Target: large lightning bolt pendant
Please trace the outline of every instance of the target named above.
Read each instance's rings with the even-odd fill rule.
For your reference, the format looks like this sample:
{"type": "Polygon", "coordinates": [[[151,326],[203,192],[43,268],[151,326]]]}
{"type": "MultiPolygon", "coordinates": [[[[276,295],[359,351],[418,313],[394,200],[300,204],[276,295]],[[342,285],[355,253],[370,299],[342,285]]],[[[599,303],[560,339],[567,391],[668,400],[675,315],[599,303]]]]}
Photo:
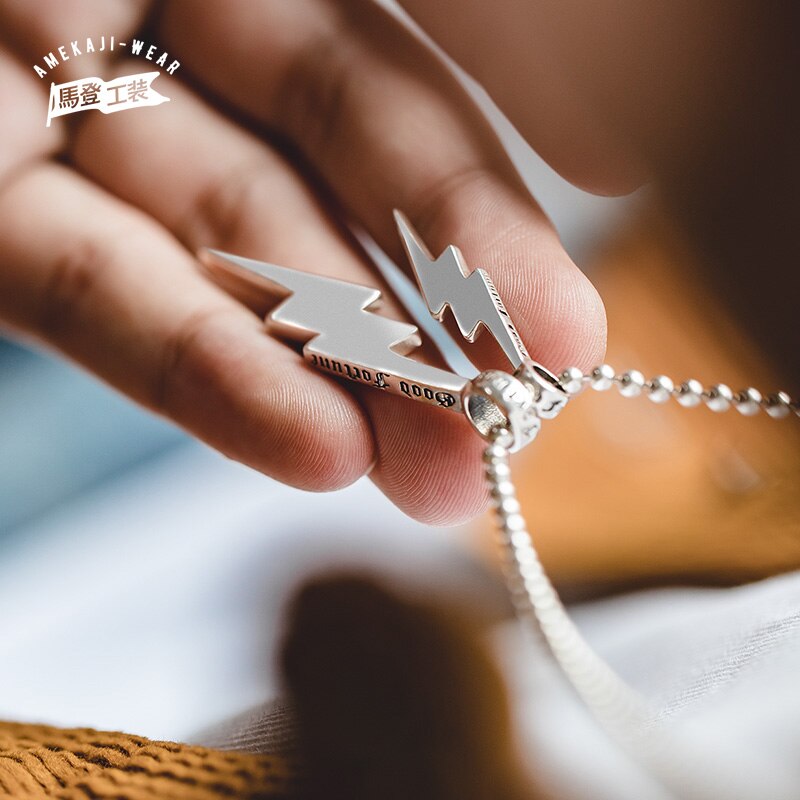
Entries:
{"type": "Polygon", "coordinates": [[[224,270],[288,295],[267,317],[266,322],[269,331],[286,338],[304,343],[303,354],[314,366],[346,379],[458,412],[462,410],[462,393],[468,381],[459,375],[406,357],[407,353],[421,345],[417,326],[373,314],[381,302],[381,292],[373,288],[206,249],[199,256],[208,267],[224,270]]]}
{"type": "Polygon", "coordinates": [[[405,217],[396,211],[397,225],[431,315],[440,321],[447,306],[451,309],[463,336],[472,343],[482,325],[494,335],[511,363],[513,375],[497,370],[485,371],[472,380],[411,358],[408,354],[422,343],[416,326],[374,314],[382,295],[377,289],[211,250],[202,250],[199,257],[210,269],[228,272],[286,296],[266,318],[268,331],[303,344],[303,355],[312,365],[344,379],[457,412],[463,411],[477,431],[488,439],[504,434],[509,450],[518,450],[534,438],[541,425],[540,419],[555,417],[569,397],[549,370],[532,361],[492,281],[483,269],[469,273],[459,250],[450,246],[435,260],[405,217]]]}

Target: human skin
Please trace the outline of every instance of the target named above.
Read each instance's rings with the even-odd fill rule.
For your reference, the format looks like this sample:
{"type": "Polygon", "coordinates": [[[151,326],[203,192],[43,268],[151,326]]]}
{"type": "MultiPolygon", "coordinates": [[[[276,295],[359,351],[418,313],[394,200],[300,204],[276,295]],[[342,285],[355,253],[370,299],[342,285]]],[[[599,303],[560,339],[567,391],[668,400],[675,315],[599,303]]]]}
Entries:
{"type": "MultiPolygon", "coordinates": [[[[286,483],[315,491],[345,486],[367,472],[394,503],[417,519],[438,524],[461,522],[479,513],[486,503],[479,458],[481,443],[463,419],[404,400],[342,385],[308,367],[294,349],[265,335],[259,315],[270,304],[248,293],[226,293],[202,272],[193,255],[198,247],[207,246],[372,285],[379,281],[341,232],[343,214],[362,224],[389,253],[402,260],[390,210],[403,208],[434,251],[457,242],[471,265],[488,267],[533,356],[555,371],[572,364],[585,369],[603,358],[606,320],[598,294],[564,251],[549,221],[521,183],[490,128],[446,68],[386,13],[366,0],[212,0],[151,5],[143,0],[60,2],[1,0],[0,5],[0,76],[6,89],[0,99],[0,128],[0,318],[8,327],[57,348],[133,398],[227,454],[286,483]],[[119,40],[138,30],[147,17],[148,38],[181,59],[182,69],[169,82],[170,104],[130,114],[78,114],[47,130],[41,123],[48,85],[29,66],[79,31],[114,31],[119,40]]],[[[656,160],[624,116],[596,112],[627,94],[623,84],[590,108],[559,88],[564,71],[536,62],[527,38],[487,37],[477,2],[407,5],[494,92],[524,133],[565,176],[596,191],[622,192],[636,185],[656,160]],[[531,78],[525,85],[534,101],[510,103],[490,66],[531,78]],[[451,34],[432,8],[458,10],[451,34]]],[[[62,64],[54,80],[141,71],[141,61],[112,63],[105,53],[62,64]]],[[[508,29],[528,25],[527,4],[508,0],[491,6],[508,29]]],[[[601,64],[586,35],[558,25],[557,14],[551,32],[601,64]]],[[[496,351],[486,337],[477,347],[480,365],[496,365],[496,351]]],[[[657,114],[675,110],[666,97],[657,114]]]]}
{"type": "MultiPolygon", "coordinates": [[[[375,286],[377,277],[342,236],[326,197],[367,228],[386,250],[401,259],[391,210],[403,208],[434,250],[458,242],[470,264],[488,266],[537,358],[556,369],[571,363],[587,367],[604,354],[605,328],[603,306],[592,286],[565,253],[551,224],[523,187],[490,129],[446,69],[386,13],[366,2],[316,0],[180,3],[150,8],[144,2],[4,2],[0,6],[3,125],[0,131],[0,315],[7,325],[56,347],[139,402],[173,420],[229,456],[294,486],[323,491],[347,485],[369,470],[376,484],[405,512],[432,523],[456,523],[478,514],[486,503],[480,468],[480,440],[462,418],[398,398],[352,390],[309,368],[295,350],[264,334],[258,315],[204,276],[192,254],[205,245],[375,286]],[[78,31],[114,31],[119,41],[136,30],[150,13],[149,39],[179,57],[183,65],[174,79],[160,78],[171,102],[157,108],[109,116],[87,113],[65,118],[72,124],[43,128],[47,86],[29,66],[78,31]]],[[[64,63],[52,79],[141,71],[141,61],[111,64],[104,53],[64,63]]],[[[484,342],[484,364],[495,352],[484,342]]]]}

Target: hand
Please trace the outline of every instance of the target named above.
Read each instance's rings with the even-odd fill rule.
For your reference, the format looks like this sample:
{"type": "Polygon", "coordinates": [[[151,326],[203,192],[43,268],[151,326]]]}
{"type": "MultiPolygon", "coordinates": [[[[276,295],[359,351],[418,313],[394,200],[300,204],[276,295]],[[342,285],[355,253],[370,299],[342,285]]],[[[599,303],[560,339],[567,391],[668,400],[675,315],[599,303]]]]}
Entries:
{"type": "MultiPolygon", "coordinates": [[[[592,286],[566,255],[546,217],[525,190],[489,127],[448,71],[388,14],[366,0],[289,0],[180,2],[150,8],[143,2],[60,4],[4,1],[0,5],[0,117],[7,121],[0,130],[0,317],[10,326],[56,347],[140,403],[168,417],[217,449],[286,483],[315,491],[346,486],[371,468],[373,481],[405,512],[429,523],[456,523],[480,512],[485,503],[477,437],[463,419],[406,400],[346,386],[310,368],[295,350],[263,333],[264,297],[232,296],[210,281],[192,256],[201,245],[376,286],[379,278],[351,247],[335,221],[340,209],[363,225],[390,254],[404,263],[390,210],[403,208],[433,250],[456,242],[471,265],[488,267],[533,356],[556,371],[571,363],[585,368],[602,358],[605,342],[605,312],[592,286]],[[161,76],[157,88],[172,99],[160,107],[107,116],[87,111],[43,127],[49,82],[143,71],[141,59],[113,64],[107,52],[64,62],[48,79],[37,78],[30,66],[60,44],[103,31],[125,42],[149,17],[148,40],[182,62],[175,77],[161,76]]],[[[479,361],[488,367],[492,343],[482,342],[479,361]]]]}

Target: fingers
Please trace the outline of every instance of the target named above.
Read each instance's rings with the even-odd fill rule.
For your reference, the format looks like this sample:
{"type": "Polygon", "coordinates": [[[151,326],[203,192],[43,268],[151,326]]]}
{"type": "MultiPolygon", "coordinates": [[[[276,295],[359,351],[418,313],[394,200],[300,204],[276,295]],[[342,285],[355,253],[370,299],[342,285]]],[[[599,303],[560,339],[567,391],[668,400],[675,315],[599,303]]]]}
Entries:
{"type": "MultiPolygon", "coordinates": [[[[298,175],[270,148],[211,109],[186,90],[173,85],[171,103],[153,113],[130,114],[126,120],[88,116],[76,134],[72,154],[76,164],[90,176],[150,214],[179,236],[189,249],[207,246],[374,286],[378,278],[345,244],[298,175]]],[[[483,509],[485,494],[479,469],[453,470],[453,463],[477,465],[480,442],[462,418],[400,399],[391,398],[366,390],[359,397],[370,410],[372,430],[380,452],[380,462],[373,475],[388,496],[413,517],[434,523],[453,523],[473,516],[483,509]]],[[[272,304],[261,296],[261,314],[272,304]]],[[[389,308],[387,314],[398,316],[397,310],[389,308]]]]}
{"type": "Polygon", "coordinates": [[[55,345],[140,402],[168,416],[221,451],[288,483],[315,490],[341,487],[364,473],[373,458],[369,426],[357,402],[346,390],[309,369],[295,352],[264,335],[259,319],[199,275],[190,256],[155,223],[62,167],[42,166],[26,172],[0,192],[0,316],[55,345]]]}
{"type": "Polygon", "coordinates": [[[431,406],[411,402],[401,397],[363,392],[363,402],[372,418],[378,459],[370,476],[374,483],[402,510],[411,517],[431,525],[455,525],[469,521],[484,511],[489,503],[481,456],[485,443],[471,429],[464,418],[431,406]]]}
{"type": "MultiPolygon", "coordinates": [[[[58,82],[72,80],[93,74],[92,70],[101,69],[117,53],[110,51],[110,36],[114,34],[116,43],[123,42],[144,20],[153,0],[26,0],[22,2],[11,0],[0,0],[0,35],[8,47],[13,46],[26,65],[36,63],[43,67],[47,67],[41,60],[45,54],[51,54],[58,62],[58,82]],[[95,53],[85,53],[86,37],[94,35],[95,53]],[[108,36],[105,50],[100,53],[100,35],[108,36]],[[73,39],[82,55],[76,58],[71,47],[73,39]],[[59,52],[59,45],[65,49],[63,54],[59,52]]],[[[49,88],[49,80],[45,78],[40,81],[49,88]]]]}
{"type": "Polygon", "coordinates": [[[4,124],[0,126],[0,186],[14,172],[35,158],[45,156],[58,150],[62,143],[61,128],[56,125],[49,129],[45,128],[44,121],[47,97],[44,90],[36,84],[35,76],[26,74],[23,68],[4,48],[0,47],[0,84],[3,88],[0,94],[0,120],[14,120],[14,124],[4,124]]]}
{"type": "MultiPolygon", "coordinates": [[[[175,81],[170,86],[171,102],[149,113],[112,117],[89,116],[82,122],[71,145],[71,156],[80,170],[102,186],[156,218],[192,252],[202,247],[210,247],[295,268],[371,285],[377,284],[371,270],[347,245],[315,195],[286,160],[266,144],[217,112],[175,81]]],[[[246,297],[254,307],[266,311],[262,290],[246,297]]],[[[130,66],[122,63],[118,68],[123,74],[130,66]]]]}
{"type": "MultiPolygon", "coordinates": [[[[160,32],[170,47],[185,54],[184,62],[209,89],[294,140],[349,210],[401,264],[403,258],[391,217],[392,207],[403,208],[434,251],[456,242],[470,265],[488,267],[534,358],[557,371],[570,364],[585,368],[601,358],[605,344],[605,315],[595,290],[565,254],[549,222],[521,186],[493,134],[449,74],[431,56],[371,3],[298,2],[226,3],[224,15],[213,1],[187,14],[181,4],[166,7],[160,32]]],[[[366,392],[362,398],[372,417],[379,460],[372,479],[408,514],[432,523],[453,523],[477,514],[486,504],[478,455],[481,443],[462,419],[366,392]]],[[[503,365],[487,336],[477,343],[480,364],[503,365]]]]}
{"type": "Polygon", "coordinates": [[[374,3],[354,0],[338,3],[302,0],[289,4],[276,0],[254,4],[240,1],[221,6],[212,1],[188,11],[181,3],[166,7],[159,34],[185,55],[185,63],[208,88],[294,140],[349,209],[391,253],[401,257],[390,209],[403,208],[435,252],[454,242],[460,246],[469,264],[489,268],[533,355],[555,371],[571,363],[585,368],[602,356],[605,343],[605,320],[602,306],[593,288],[564,252],[547,219],[523,189],[491,130],[445,68],[374,3]]]}
{"type": "MultiPolygon", "coordinates": [[[[644,178],[630,139],[608,118],[609,102],[598,102],[597,86],[631,89],[634,75],[647,72],[633,63],[621,64],[635,47],[636,36],[627,39],[619,34],[641,13],[632,2],[623,14],[618,7],[610,26],[608,8],[586,3],[534,3],[529,0],[498,0],[490,5],[480,0],[459,0],[457,15],[451,3],[432,3],[425,0],[402,0],[402,4],[422,28],[489,92],[495,102],[539,154],[563,176],[581,187],[602,194],[622,194],[634,190],[644,178]],[[615,42],[618,55],[611,58],[609,40],[615,42]],[[626,78],[609,80],[609,69],[626,78]]],[[[640,16],[655,17],[656,11],[651,7],[640,16]]]]}
{"type": "MultiPolygon", "coordinates": [[[[604,316],[595,292],[563,252],[547,220],[523,190],[489,128],[440,65],[371,4],[267,0],[259,4],[183,4],[167,8],[159,38],[227,99],[295,141],[349,210],[399,259],[402,255],[390,215],[396,205],[407,211],[434,251],[456,242],[471,265],[489,267],[534,356],[556,370],[567,363],[588,366],[604,347],[604,316]]],[[[25,299],[16,307],[0,306],[21,326],[38,331],[138,399],[165,412],[220,449],[290,483],[316,489],[342,485],[364,470],[372,455],[370,430],[358,404],[340,385],[305,368],[293,352],[264,336],[257,319],[195,275],[192,259],[159,226],[59,170],[57,179],[20,180],[0,200],[0,244],[9,255],[8,287],[25,299]]],[[[260,143],[176,94],[175,103],[114,119],[86,115],[74,154],[83,169],[116,193],[157,217],[187,245],[208,244],[376,285],[350,251],[295,174],[260,143]]],[[[405,511],[432,522],[454,522],[474,514],[484,505],[476,438],[462,418],[366,391],[379,460],[374,479],[405,511]]],[[[483,342],[483,363],[497,365],[495,349],[483,342]]]]}

